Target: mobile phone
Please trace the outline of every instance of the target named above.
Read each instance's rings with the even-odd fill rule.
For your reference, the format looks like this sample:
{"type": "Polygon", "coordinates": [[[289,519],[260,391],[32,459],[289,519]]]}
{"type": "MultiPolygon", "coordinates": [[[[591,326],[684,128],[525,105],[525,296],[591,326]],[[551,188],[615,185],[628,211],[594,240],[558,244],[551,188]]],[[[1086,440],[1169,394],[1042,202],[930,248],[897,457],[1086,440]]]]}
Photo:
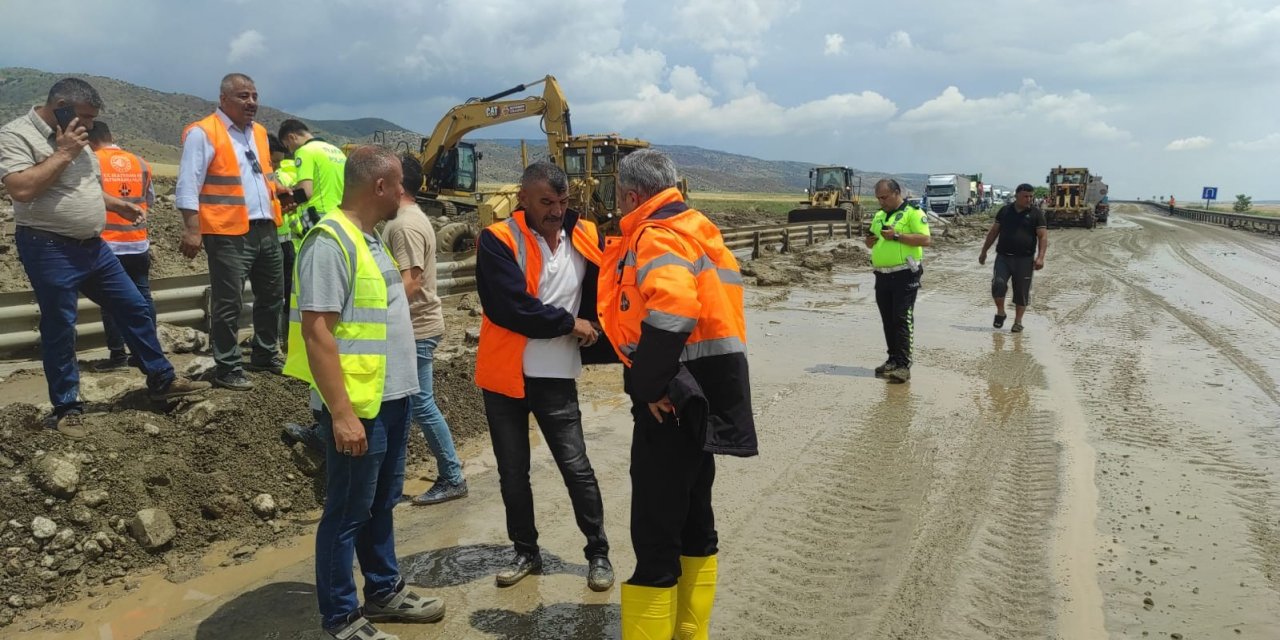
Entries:
{"type": "Polygon", "coordinates": [[[307,196],[305,192],[302,188],[295,188],[292,192],[292,194],[294,201],[300,204],[305,202],[308,200],[307,196]]]}
{"type": "Polygon", "coordinates": [[[60,128],[65,131],[70,125],[71,121],[78,117],[73,106],[64,106],[62,107],[55,108],[54,112],[55,118],[60,128]]]}

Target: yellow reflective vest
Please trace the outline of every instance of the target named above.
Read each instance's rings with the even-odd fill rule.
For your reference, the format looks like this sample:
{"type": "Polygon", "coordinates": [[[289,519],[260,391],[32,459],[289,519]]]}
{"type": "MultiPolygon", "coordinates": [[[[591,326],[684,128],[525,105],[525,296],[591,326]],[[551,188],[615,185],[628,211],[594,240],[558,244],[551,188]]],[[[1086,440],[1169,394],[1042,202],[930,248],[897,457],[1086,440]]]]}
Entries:
{"type": "MultiPolygon", "coordinates": [[[[360,418],[371,419],[377,416],[383,397],[386,377],[388,304],[387,284],[360,229],[339,209],[324,217],[308,234],[326,233],[337,240],[349,265],[350,296],[344,305],[334,330],[345,387],[355,414],[360,418]]],[[[317,390],[302,337],[301,316],[297,303],[298,291],[305,285],[298,276],[296,264],[290,302],[289,343],[293,348],[289,349],[284,370],[286,375],[305,381],[317,390]]]]}

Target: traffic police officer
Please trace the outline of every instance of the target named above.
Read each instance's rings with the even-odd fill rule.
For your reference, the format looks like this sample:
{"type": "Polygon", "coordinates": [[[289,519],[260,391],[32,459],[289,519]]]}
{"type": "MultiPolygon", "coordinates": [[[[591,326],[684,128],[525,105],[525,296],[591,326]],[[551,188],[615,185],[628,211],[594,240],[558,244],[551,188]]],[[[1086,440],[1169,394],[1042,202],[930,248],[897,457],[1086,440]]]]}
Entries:
{"type": "Polygon", "coordinates": [[[875,274],[876,300],[881,316],[888,354],[886,362],[875,369],[875,375],[899,382],[909,381],[914,333],[914,307],[923,272],[923,247],[932,245],[926,214],[905,202],[899,182],[892,179],[882,179],[875,184],[875,195],[881,207],[874,216],[865,239],[866,246],[872,250],[872,263],[875,274]]]}

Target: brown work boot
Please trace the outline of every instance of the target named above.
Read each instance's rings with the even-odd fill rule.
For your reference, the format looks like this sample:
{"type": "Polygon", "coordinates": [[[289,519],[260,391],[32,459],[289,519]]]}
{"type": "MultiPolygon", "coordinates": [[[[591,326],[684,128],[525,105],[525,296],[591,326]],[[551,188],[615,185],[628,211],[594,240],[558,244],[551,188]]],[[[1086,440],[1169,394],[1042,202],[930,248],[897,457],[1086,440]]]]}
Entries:
{"type": "Polygon", "coordinates": [[[163,400],[174,399],[210,389],[211,385],[207,382],[194,381],[184,376],[177,376],[167,386],[159,390],[152,390],[151,395],[154,399],[163,400]]]}

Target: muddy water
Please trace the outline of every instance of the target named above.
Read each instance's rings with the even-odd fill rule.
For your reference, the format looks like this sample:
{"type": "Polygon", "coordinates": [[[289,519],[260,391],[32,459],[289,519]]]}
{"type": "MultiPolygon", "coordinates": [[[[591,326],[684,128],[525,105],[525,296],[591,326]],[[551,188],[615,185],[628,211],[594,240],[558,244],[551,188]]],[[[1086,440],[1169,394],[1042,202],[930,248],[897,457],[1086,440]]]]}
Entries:
{"type": "MultiPolygon", "coordinates": [[[[870,370],[883,359],[883,341],[868,274],[848,270],[818,289],[751,295],[752,372],[762,457],[720,460],[717,489],[722,574],[713,638],[1169,638],[1280,638],[1280,339],[1280,242],[1118,207],[1108,228],[1053,231],[1048,268],[1039,273],[1024,335],[990,330],[989,267],[976,265],[976,249],[932,257],[917,309],[917,362],[910,385],[887,385],[870,370]]],[[[618,635],[618,591],[597,595],[585,589],[581,539],[556,469],[543,448],[537,448],[532,473],[548,573],[499,591],[491,577],[508,553],[492,457],[480,448],[467,452],[472,497],[437,507],[398,510],[398,536],[406,578],[449,602],[445,622],[426,626],[385,625],[402,638],[604,638],[618,635]]],[[[304,539],[241,567],[218,568],[179,586],[147,578],[137,589],[52,615],[84,623],[78,632],[13,634],[22,638],[148,638],[317,638],[309,553],[304,539]]],[[[613,371],[595,371],[584,384],[588,446],[605,494],[607,523],[620,578],[632,570],[627,533],[629,423],[613,371]]]]}

